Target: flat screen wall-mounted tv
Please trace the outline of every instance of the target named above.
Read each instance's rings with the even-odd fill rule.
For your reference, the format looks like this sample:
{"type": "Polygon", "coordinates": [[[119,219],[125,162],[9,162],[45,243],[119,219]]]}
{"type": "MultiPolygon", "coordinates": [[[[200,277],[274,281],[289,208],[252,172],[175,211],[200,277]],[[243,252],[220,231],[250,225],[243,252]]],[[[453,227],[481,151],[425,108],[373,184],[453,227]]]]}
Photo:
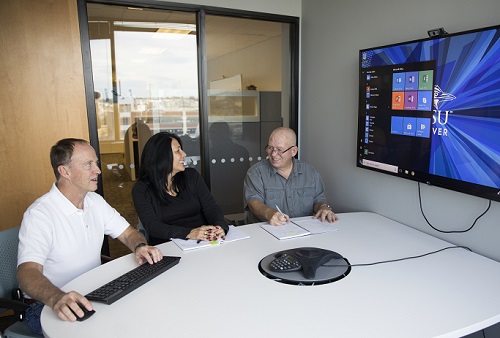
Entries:
{"type": "Polygon", "coordinates": [[[500,201],[500,26],[469,31],[379,47],[359,50],[359,98],[357,156],[357,166],[493,200],[500,201]]]}

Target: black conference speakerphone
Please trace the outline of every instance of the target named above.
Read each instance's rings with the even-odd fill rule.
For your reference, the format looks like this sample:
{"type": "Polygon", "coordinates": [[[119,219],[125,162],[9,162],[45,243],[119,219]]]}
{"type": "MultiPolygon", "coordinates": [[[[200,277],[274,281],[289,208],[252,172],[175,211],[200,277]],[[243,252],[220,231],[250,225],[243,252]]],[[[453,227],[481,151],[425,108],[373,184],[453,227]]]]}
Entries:
{"type": "Polygon", "coordinates": [[[286,250],[271,254],[263,258],[259,263],[259,271],[266,277],[272,280],[286,284],[301,285],[318,285],[335,282],[345,277],[350,273],[351,269],[349,261],[339,253],[329,250],[311,247],[301,247],[298,248],[286,250]]]}

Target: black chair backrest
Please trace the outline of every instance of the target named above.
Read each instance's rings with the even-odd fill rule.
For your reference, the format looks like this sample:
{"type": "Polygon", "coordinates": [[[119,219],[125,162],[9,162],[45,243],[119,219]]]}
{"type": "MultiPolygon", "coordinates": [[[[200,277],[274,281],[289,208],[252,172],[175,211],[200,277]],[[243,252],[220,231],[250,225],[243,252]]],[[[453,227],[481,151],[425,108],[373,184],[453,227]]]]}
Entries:
{"type": "Polygon", "coordinates": [[[14,289],[18,288],[18,283],[16,278],[17,268],[17,255],[19,238],[18,240],[19,227],[6,230],[0,231],[0,298],[4,298],[11,299],[11,294],[14,289]]]}

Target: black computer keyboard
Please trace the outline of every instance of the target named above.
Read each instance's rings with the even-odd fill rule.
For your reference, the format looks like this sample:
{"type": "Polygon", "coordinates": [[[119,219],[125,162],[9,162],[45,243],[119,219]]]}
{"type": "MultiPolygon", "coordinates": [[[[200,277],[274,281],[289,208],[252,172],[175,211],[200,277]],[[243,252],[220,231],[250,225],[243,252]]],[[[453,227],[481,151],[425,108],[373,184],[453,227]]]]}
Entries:
{"type": "Polygon", "coordinates": [[[180,257],[164,256],[162,260],[153,264],[145,263],[133,269],[93,291],[86,295],[85,297],[90,300],[100,302],[107,304],[111,304],[152,279],[179,263],[180,257]]]}

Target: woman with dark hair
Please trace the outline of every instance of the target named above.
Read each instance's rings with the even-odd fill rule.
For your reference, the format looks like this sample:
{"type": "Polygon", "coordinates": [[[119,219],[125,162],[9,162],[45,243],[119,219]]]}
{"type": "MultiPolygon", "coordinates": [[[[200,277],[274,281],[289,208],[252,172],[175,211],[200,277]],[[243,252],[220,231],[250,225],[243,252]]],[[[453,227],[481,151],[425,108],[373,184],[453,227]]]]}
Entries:
{"type": "Polygon", "coordinates": [[[132,196],[137,213],[149,237],[150,246],[165,242],[173,238],[204,240],[210,241],[224,238],[229,228],[225,220],[221,209],[216,203],[201,176],[195,169],[185,167],[184,162],[186,154],[182,149],[182,144],[180,139],[177,135],[166,132],[161,132],[152,136],[147,142],[142,152],[139,178],[132,189],[132,196]]]}

